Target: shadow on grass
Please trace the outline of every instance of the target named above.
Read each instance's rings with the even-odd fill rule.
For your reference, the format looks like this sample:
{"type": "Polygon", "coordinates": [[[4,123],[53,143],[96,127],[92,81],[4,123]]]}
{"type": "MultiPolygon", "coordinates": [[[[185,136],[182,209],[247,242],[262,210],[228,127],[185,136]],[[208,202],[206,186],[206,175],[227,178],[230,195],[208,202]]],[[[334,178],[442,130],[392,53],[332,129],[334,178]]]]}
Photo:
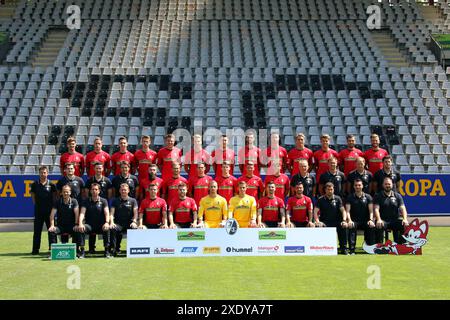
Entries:
{"type": "Polygon", "coordinates": [[[27,253],[0,253],[0,258],[3,257],[19,257],[25,259],[41,259],[48,260],[48,253],[41,253],[37,255],[32,255],[31,253],[25,252],[27,253]]]}

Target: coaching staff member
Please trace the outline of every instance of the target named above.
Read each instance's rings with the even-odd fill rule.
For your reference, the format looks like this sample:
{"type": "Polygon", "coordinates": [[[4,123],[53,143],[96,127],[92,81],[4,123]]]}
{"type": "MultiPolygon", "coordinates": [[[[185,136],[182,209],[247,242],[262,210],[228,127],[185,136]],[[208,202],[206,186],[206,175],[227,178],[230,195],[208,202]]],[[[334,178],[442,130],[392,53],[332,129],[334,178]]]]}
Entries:
{"type": "Polygon", "coordinates": [[[350,254],[354,254],[357,240],[357,230],[364,230],[364,236],[365,242],[369,245],[373,245],[375,240],[375,226],[373,216],[373,200],[371,196],[363,191],[363,181],[360,179],[355,179],[353,186],[355,192],[349,195],[346,200],[346,212],[348,213],[347,217],[348,231],[348,238],[350,254]]]}
{"type": "MultiPolygon", "coordinates": [[[[42,228],[45,221],[47,229],[50,227],[50,214],[52,209],[52,205],[56,199],[56,186],[48,180],[48,169],[45,165],[39,168],[39,180],[34,182],[31,186],[31,194],[34,206],[34,226],[33,241],[32,254],[35,255],[39,254],[41,239],[42,228]]],[[[49,239],[49,246],[50,244],[50,237],[49,239]]]]}
{"type": "Polygon", "coordinates": [[[325,185],[325,195],[319,198],[317,205],[314,209],[314,216],[316,223],[316,227],[336,227],[338,236],[341,254],[348,255],[347,244],[347,222],[346,224],[347,217],[345,209],[342,200],[339,196],[334,194],[334,184],[328,181],[325,185]],[[318,214],[320,210],[320,221],[318,214]]]}
{"type": "Polygon", "coordinates": [[[80,203],[82,198],[85,198],[85,195],[83,193],[84,183],[83,179],[75,175],[75,167],[73,163],[65,163],[65,171],[66,175],[59,179],[56,186],[58,191],[62,193],[63,186],[67,185],[70,187],[71,191],[70,197],[75,198],[80,203]]]}
{"type": "Polygon", "coordinates": [[[400,236],[404,233],[404,227],[409,225],[407,218],[407,211],[402,196],[398,193],[393,191],[393,180],[389,177],[385,177],[383,181],[383,190],[375,195],[374,200],[374,211],[376,219],[376,239],[377,243],[382,243],[384,230],[392,230],[395,243],[404,243],[404,238],[400,236]]]}
{"type": "MultiPolygon", "coordinates": [[[[100,185],[96,183],[93,183],[90,190],[91,196],[82,203],[80,211],[78,229],[80,240],[79,239],[80,247],[80,258],[84,258],[85,254],[84,245],[85,247],[85,235],[90,235],[102,234],[105,251],[104,255],[106,258],[110,258],[109,247],[109,240],[110,236],[109,231],[109,209],[107,199],[100,197],[100,185]]],[[[89,252],[93,251],[91,247],[89,252]]]]}

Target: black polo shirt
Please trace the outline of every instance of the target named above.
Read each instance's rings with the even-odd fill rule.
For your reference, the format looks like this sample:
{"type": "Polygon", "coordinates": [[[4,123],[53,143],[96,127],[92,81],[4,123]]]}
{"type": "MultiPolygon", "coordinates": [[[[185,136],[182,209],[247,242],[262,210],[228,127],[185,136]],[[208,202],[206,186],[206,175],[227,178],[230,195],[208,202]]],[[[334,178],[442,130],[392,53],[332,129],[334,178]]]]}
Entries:
{"type": "Polygon", "coordinates": [[[85,217],[85,223],[91,225],[95,230],[95,227],[102,226],[106,222],[105,218],[104,209],[108,207],[108,203],[105,198],[99,197],[98,201],[93,201],[92,198],[87,199],[82,203],[81,207],[86,208],[85,217]]]}
{"type": "Polygon", "coordinates": [[[57,192],[56,185],[52,183],[48,180],[44,185],[38,180],[31,185],[31,191],[35,196],[35,211],[37,211],[50,214],[52,207],[54,199],[53,198],[54,193],[57,192]]]}
{"type": "Polygon", "coordinates": [[[373,178],[371,171],[365,170],[361,175],[356,169],[348,174],[347,180],[350,184],[351,188],[350,189],[351,194],[355,192],[353,185],[355,180],[359,179],[362,180],[363,186],[363,192],[365,193],[369,193],[370,191],[370,184],[373,178]]]}
{"type": "Polygon", "coordinates": [[[121,184],[126,183],[130,188],[129,196],[133,198],[137,197],[136,196],[136,189],[139,185],[137,177],[133,175],[129,175],[128,177],[123,177],[122,175],[118,175],[113,178],[112,183],[113,186],[115,191],[115,195],[116,197],[120,197],[120,192],[119,192],[121,184]]]}
{"type": "Polygon", "coordinates": [[[90,191],[91,185],[95,183],[99,184],[100,186],[100,197],[107,199],[108,199],[108,190],[112,188],[112,184],[110,179],[106,177],[101,176],[103,177],[99,180],[96,180],[95,175],[87,180],[85,187],[86,188],[90,191]]]}
{"type": "Polygon", "coordinates": [[[57,210],[56,216],[57,218],[57,226],[64,229],[72,229],[76,223],[74,210],[79,207],[78,202],[75,198],[70,198],[69,202],[65,203],[62,197],[54,203],[53,208],[57,210]]]}
{"type": "Polygon", "coordinates": [[[345,177],[344,173],[338,170],[335,174],[333,174],[329,171],[328,171],[324,173],[320,176],[320,184],[324,185],[329,182],[333,183],[334,187],[334,194],[339,196],[343,196],[344,190],[345,177]]]}
{"type": "Polygon", "coordinates": [[[316,182],[315,177],[309,174],[307,176],[303,177],[298,173],[292,177],[290,184],[291,187],[295,188],[298,183],[302,183],[304,188],[303,194],[311,198],[313,197],[313,192],[316,182]]]}
{"type": "Polygon", "coordinates": [[[115,224],[117,224],[125,228],[128,228],[132,221],[133,217],[133,210],[138,207],[137,201],[133,197],[129,197],[125,200],[120,197],[113,199],[111,208],[115,208],[114,219],[115,224]]]}
{"type": "Polygon", "coordinates": [[[346,204],[350,204],[350,216],[353,221],[361,223],[366,223],[370,220],[369,204],[373,203],[372,197],[368,194],[363,192],[362,196],[358,197],[355,193],[349,195],[346,200],[346,204]]]}
{"type": "Polygon", "coordinates": [[[317,207],[320,211],[320,221],[324,223],[328,226],[337,226],[342,220],[341,208],[343,207],[343,203],[341,197],[337,195],[333,195],[330,199],[323,195],[318,200],[317,207]]]}
{"type": "Polygon", "coordinates": [[[387,173],[382,169],[378,171],[377,171],[374,176],[374,181],[377,182],[377,188],[376,192],[381,192],[383,189],[383,182],[385,177],[389,177],[391,178],[393,183],[393,187],[392,188],[394,192],[397,192],[397,188],[396,184],[401,180],[401,177],[399,173],[392,170],[390,171],[392,172],[387,173]]]}
{"type": "Polygon", "coordinates": [[[379,208],[380,214],[380,218],[385,221],[391,221],[399,219],[400,215],[399,209],[404,203],[402,196],[399,193],[391,191],[387,196],[384,191],[380,191],[382,192],[377,193],[374,198],[373,203],[379,205],[380,209],[379,208]]]}
{"type": "Polygon", "coordinates": [[[58,180],[57,185],[57,189],[60,193],[62,190],[63,186],[68,184],[70,186],[71,190],[71,197],[77,199],[80,203],[81,201],[81,191],[84,187],[84,183],[83,179],[77,176],[74,176],[73,179],[69,179],[67,176],[63,176],[62,178],[58,180]]]}

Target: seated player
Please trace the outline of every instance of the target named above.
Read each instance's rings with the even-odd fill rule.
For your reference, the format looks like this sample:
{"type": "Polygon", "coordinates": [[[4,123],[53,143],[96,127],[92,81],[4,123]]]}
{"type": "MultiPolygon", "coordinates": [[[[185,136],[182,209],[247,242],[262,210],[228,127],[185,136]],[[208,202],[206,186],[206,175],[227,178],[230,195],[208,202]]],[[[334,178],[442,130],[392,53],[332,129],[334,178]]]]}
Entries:
{"type": "Polygon", "coordinates": [[[167,205],[165,200],[157,196],[158,188],[156,184],[150,184],[148,188],[149,196],[144,199],[140,205],[139,210],[139,223],[138,228],[141,229],[158,229],[156,228],[166,229],[168,228],[167,219],[167,205]]]}
{"type": "Polygon", "coordinates": [[[57,235],[61,235],[61,243],[68,243],[69,234],[72,238],[72,243],[76,243],[77,247],[77,256],[80,257],[79,246],[79,238],[76,234],[76,227],[79,217],[79,207],[78,202],[75,198],[71,198],[71,189],[69,185],[62,186],[62,197],[55,202],[51,211],[50,218],[50,226],[48,230],[50,243],[50,246],[57,243],[57,235]],[[55,215],[57,218],[57,223],[55,226],[55,215]]]}
{"type": "Polygon", "coordinates": [[[256,221],[257,209],[257,204],[255,198],[246,194],[247,185],[245,181],[238,182],[238,194],[230,199],[229,204],[229,218],[235,218],[241,228],[253,227],[257,227],[256,221]]]}
{"type": "Polygon", "coordinates": [[[237,178],[231,175],[230,170],[230,162],[224,160],[221,166],[221,171],[222,169],[221,175],[216,175],[215,181],[218,183],[218,194],[225,198],[227,201],[228,204],[230,200],[234,195],[235,193],[235,189],[237,189],[237,178]]]}
{"type": "Polygon", "coordinates": [[[199,208],[198,217],[198,223],[197,227],[215,228],[224,227],[228,215],[228,211],[226,199],[217,194],[218,189],[218,185],[216,181],[211,181],[209,185],[209,194],[201,199],[199,208]]]}
{"type": "Polygon", "coordinates": [[[109,227],[109,209],[107,199],[100,197],[100,184],[92,183],[90,191],[91,196],[83,202],[81,206],[78,226],[77,230],[80,237],[80,258],[84,258],[85,252],[84,248],[85,246],[85,235],[93,235],[102,234],[103,238],[103,242],[105,250],[104,255],[108,259],[110,256],[110,248],[109,240],[110,236],[109,227]]]}
{"type": "Polygon", "coordinates": [[[295,190],[296,190],[295,196],[293,196],[288,199],[286,211],[286,226],[291,228],[296,227],[314,227],[313,218],[313,207],[312,200],[308,197],[303,194],[304,187],[302,183],[298,183],[295,190]]]}
{"type": "Polygon", "coordinates": [[[210,183],[213,180],[211,176],[206,175],[205,170],[206,166],[204,162],[199,162],[196,166],[197,171],[195,175],[190,176],[188,182],[188,195],[193,198],[194,198],[198,207],[202,198],[208,195],[209,191],[208,191],[210,183]]]}
{"type": "Polygon", "coordinates": [[[125,183],[120,186],[119,193],[120,191],[120,196],[114,199],[111,206],[110,215],[110,219],[111,255],[116,256],[120,253],[120,244],[122,239],[122,235],[127,232],[128,229],[137,229],[138,209],[138,205],[136,200],[129,196],[129,185],[125,183]]]}
{"type": "Polygon", "coordinates": [[[275,194],[276,187],[274,182],[269,182],[267,186],[267,196],[260,199],[258,203],[257,218],[257,223],[258,227],[266,227],[273,228],[278,227],[285,228],[285,212],[284,203],[283,199],[276,197],[275,194]]]}
{"type": "Polygon", "coordinates": [[[170,229],[183,228],[193,228],[197,227],[197,206],[194,199],[187,196],[187,185],[184,183],[180,183],[178,186],[178,197],[172,200],[169,205],[169,215],[168,213],[169,227],[170,229]]]}

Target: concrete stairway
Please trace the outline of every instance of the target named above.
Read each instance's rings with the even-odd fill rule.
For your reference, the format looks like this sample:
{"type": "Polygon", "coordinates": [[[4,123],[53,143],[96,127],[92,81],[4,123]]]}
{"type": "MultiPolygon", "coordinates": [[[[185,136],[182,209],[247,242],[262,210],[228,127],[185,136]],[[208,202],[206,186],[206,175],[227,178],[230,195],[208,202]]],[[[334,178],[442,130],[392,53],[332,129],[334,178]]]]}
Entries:
{"type": "Polygon", "coordinates": [[[44,41],[42,42],[40,47],[34,57],[32,61],[32,67],[47,67],[53,65],[53,64],[57,57],[61,48],[63,47],[65,40],[68,34],[68,30],[64,29],[50,29],[44,41]]]}
{"type": "Polygon", "coordinates": [[[19,2],[19,0],[6,0],[5,3],[6,4],[0,4],[0,22],[6,21],[11,19],[14,16],[15,10],[19,2]]]}
{"type": "Polygon", "coordinates": [[[401,68],[402,67],[409,67],[410,65],[407,58],[403,55],[391,36],[390,31],[386,30],[378,30],[376,31],[372,31],[372,37],[375,42],[379,48],[385,59],[388,62],[389,66],[401,68]]]}

